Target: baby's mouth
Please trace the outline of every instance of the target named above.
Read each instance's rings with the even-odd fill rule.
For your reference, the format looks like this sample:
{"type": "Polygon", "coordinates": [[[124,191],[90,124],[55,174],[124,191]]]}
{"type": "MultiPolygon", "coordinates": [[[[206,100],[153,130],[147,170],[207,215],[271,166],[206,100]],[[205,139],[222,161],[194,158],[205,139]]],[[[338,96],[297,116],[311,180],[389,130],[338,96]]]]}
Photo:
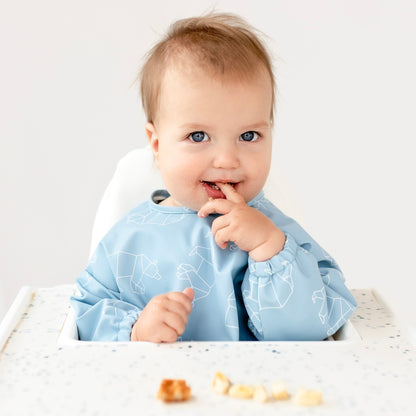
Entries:
{"type": "Polygon", "coordinates": [[[218,199],[226,199],[226,196],[217,184],[221,183],[222,184],[226,184],[226,183],[232,186],[236,189],[236,186],[240,183],[238,182],[216,181],[217,182],[206,181],[202,180],[201,183],[206,193],[209,198],[218,199]]]}
{"type": "MultiPolygon", "coordinates": [[[[207,181],[200,181],[208,185],[214,189],[216,190],[220,190],[220,189],[216,183],[207,181]]],[[[232,186],[234,187],[238,184],[235,182],[225,182],[223,183],[227,183],[232,186]]]]}

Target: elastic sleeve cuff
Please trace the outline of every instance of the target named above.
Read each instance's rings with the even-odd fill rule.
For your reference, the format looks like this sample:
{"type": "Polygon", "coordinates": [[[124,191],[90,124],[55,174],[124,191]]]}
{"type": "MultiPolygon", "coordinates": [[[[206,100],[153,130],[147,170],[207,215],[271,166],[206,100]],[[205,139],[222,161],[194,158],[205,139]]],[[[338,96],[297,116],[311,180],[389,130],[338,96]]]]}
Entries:
{"type": "Polygon", "coordinates": [[[269,260],[262,262],[256,262],[249,257],[249,268],[251,273],[257,276],[262,277],[266,277],[272,275],[281,271],[286,267],[288,263],[292,263],[294,261],[298,247],[298,246],[295,240],[290,234],[286,234],[286,241],[283,250],[269,260]]]}
{"type": "Polygon", "coordinates": [[[135,309],[130,311],[129,311],[121,322],[119,328],[118,337],[118,341],[130,341],[131,334],[132,328],[135,323],[140,315],[142,311],[139,309],[135,309]]]}

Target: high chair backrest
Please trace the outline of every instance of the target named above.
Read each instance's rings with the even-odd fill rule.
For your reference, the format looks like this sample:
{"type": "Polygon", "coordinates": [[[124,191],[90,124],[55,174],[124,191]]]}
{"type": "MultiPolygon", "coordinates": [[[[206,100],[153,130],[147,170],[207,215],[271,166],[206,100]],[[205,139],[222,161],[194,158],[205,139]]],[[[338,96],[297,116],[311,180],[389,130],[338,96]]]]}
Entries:
{"type": "MultiPolygon", "coordinates": [[[[150,146],[141,148],[135,149],[124,156],[118,163],[114,174],[103,195],[98,208],[93,227],[90,254],[90,258],[99,242],[115,223],[138,204],[148,199],[153,191],[157,189],[165,189],[159,170],[156,166],[150,146]]],[[[269,176],[264,188],[265,196],[286,214],[301,222],[302,215],[294,193],[290,186],[273,161],[269,176]]]]}

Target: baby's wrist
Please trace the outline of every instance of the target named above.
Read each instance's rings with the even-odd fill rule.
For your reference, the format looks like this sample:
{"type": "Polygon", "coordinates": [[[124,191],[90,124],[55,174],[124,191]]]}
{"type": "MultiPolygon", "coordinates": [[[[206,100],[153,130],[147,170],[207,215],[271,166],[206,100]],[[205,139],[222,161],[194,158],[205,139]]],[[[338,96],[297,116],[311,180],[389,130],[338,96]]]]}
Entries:
{"type": "Polygon", "coordinates": [[[286,239],[285,235],[280,229],[276,228],[276,231],[271,235],[269,239],[252,250],[248,253],[251,259],[257,262],[263,262],[269,260],[273,257],[280,253],[283,249],[285,245],[286,239]]]}

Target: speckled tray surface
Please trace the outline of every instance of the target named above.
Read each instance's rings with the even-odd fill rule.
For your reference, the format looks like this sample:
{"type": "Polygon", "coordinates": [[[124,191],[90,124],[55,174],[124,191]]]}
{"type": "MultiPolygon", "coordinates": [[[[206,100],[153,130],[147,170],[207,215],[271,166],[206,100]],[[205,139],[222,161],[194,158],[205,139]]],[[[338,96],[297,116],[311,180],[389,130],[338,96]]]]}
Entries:
{"type": "Polygon", "coordinates": [[[107,343],[59,342],[69,309],[69,297],[74,289],[71,285],[37,289],[22,317],[8,339],[0,355],[0,415],[100,415],[129,414],[232,415],[274,414],[295,415],[416,415],[416,349],[403,334],[388,309],[384,308],[371,290],[352,290],[360,307],[349,321],[358,337],[341,341],[326,342],[197,342],[156,345],[147,343],[107,343]],[[298,407],[290,401],[284,402],[273,401],[263,404],[250,400],[241,400],[215,394],[210,387],[215,371],[221,371],[235,383],[262,384],[268,389],[276,381],[286,381],[289,393],[293,394],[301,387],[320,389],[323,394],[324,404],[314,408],[298,407]],[[192,389],[192,399],[188,402],[168,405],[156,400],[156,394],[162,378],[184,378],[192,389]]]}

